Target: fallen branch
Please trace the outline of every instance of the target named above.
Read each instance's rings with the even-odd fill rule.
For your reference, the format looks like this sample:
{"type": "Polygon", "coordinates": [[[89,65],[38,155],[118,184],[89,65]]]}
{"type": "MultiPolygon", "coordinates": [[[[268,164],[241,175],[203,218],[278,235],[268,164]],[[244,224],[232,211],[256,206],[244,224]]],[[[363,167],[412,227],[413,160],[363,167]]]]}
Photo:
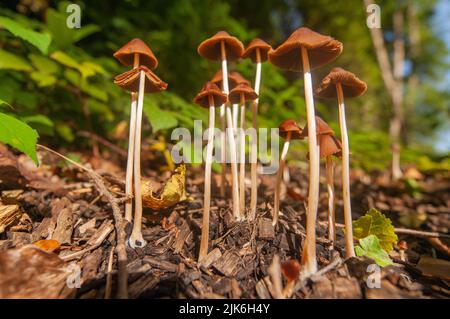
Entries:
{"type": "Polygon", "coordinates": [[[116,250],[118,258],[118,284],[117,297],[120,299],[128,299],[128,275],[126,267],[127,261],[126,247],[125,245],[126,237],[124,229],[124,224],[121,211],[119,207],[118,202],[111,192],[109,192],[100,175],[88,168],[45,146],[37,144],[37,147],[58,156],[72,164],[89,175],[95,183],[100,193],[106,197],[111,206],[115,223],[117,242],[116,250]]]}
{"type": "Polygon", "coordinates": [[[76,134],[82,137],[89,138],[90,138],[98,142],[104,146],[109,148],[121,156],[121,157],[126,158],[127,156],[127,152],[123,149],[102,137],[95,134],[91,132],[85,131],[81,131],[76,134]]]}

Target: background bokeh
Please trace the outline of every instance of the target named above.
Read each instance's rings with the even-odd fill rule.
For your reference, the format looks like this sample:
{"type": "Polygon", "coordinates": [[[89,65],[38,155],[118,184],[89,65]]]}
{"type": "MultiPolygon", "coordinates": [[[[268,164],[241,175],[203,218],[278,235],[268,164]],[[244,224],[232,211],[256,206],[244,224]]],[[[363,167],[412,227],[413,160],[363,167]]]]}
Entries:
{"type": "MultiPolygon", "coordinates": [[[[22,25],[49,35],[51,40],[49,51],[44,53],[0,27],[0,99],[10,104],[12,108],[2,105],[2,111],[16,116],[38,130],[41,142],[78,151],[89,148],[88,140],[80,136],[79,132],[90,131],[119,145],[126,146],[126,124],[129,114],[129,95],[117,88],[112,81],[114,76],[127,70],[112,57],[112,53],[132,38],[139,37],[149,45],[160,61],[156,73],[170,85],[166,92],[146,97],[145,110],[148,119],[143,138],[170,137],[171,129],[178,126],[192,127],[194,119],[208,120],[206,111],[192,104],[192,99],[203,85],[221,66],[201,58],[196,50],[199,43],[219,30],[226,30],[247,45],[254,37],[260,37],[276,47],[297,27],[306,26],[320,33],[332,36],[345,44],[343,54],[334,62],[313,72],[314,85],[334,66],[341,66],[353,72],[369,84],[365,96],[348,101],[348,122],[353,159],[352,164],[365,169],[384,169],[390,165],[389,123],[392,116],[392,106],[383,81],[366,21],[366,9],[363,1],[309,0],[261,0],[257,1],[175,0],[74,1],[82,7],[82,26],[79,30],[66,28],[67,1],[31,0],[1,1],[0,16],[11,18],[22,25]]],[[[405,49],[403,123],[401,138],[402,150],[402,164],[416,164],[421,170],[449,169],[449,108],[450,94],[448,1],[379,0],[384,38],[389,54],[393,51],[393,17],[395,11],[401,10],[405,16],[404,33],[405,49]]],[[[301,74],[281,71],[266,62],[263,67],[259,122],[261,127],[275,127],[286,118],[294,118],[302,125],[306,122],[301,74]]],[[[317,101],[317,111],[338,133],[336,101],[317,101]]],[[[253,81],[254,65],[247,59],[229,66],[253,81]]],[[[304,144],[296,143],[291,158],[304,160],[304,144]]]]}

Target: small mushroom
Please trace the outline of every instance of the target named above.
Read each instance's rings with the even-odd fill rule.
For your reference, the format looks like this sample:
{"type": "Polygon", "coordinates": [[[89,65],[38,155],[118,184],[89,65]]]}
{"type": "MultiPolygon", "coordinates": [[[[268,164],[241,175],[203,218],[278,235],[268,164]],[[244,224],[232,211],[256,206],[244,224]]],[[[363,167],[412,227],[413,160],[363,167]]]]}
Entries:
{"type": "MultiPolygon", "coordinates": [[[[254,38],[250,43],[242,55],[243,58],[250,58],[254,64],[256,62],[256,71],[254,89],[259,96],[261,79],[261,64],[268,60],[268,53],[273,49],[270,45],[264,41],[258,38],[254,38]]],[[[256,215],[257,197],[257,139],[252,139],[251,152],[251,180],[252,182],[250,208],[250,220],[254,219],[256,215]]],[[[252,124],[256,135],[257,131],[257,119],[259,99],[256,99],[252,105],[252,124]]]]}
{"type": "Polygon", "coordinates": [[[239,127],[238,134],[240,145],[239,149],[240,153],[239,156],[240,170],[239,175],[239,198],[240,202],[239,209],[241,214],[241,218],[245,217],[245,134],[244,130],[245,122],[245,105],[246,101],[253,101],[259,97],[254,90],[247,84],[241,83],[231,90],[228,96],[230,102],[234,104],[240,104],[240,123],[239,127]]]}
{"type": "MultiPolygon", "coordinates": [[[[320,158],[325,158],[327,190],[328,194],[328,238],[331,243],[330,249],[334,249],[334,244],[336,240],[335,231],[335,201],[334,178],[334,165],[332,155],[339,157],[342,157],[342,147],[340,141],[334,136],[334,132],[323,119],[317,116],[316,117],[317,138],[319,142],[320,152],[320,158]]],[[[305,138],[307,135],[307,128],[305,127],[303,131],[305,138]]],[[[308,152],[307,157],[310,156],[308,152]]]]}
{"type": "Polygon", "coordinates": [[[350,194],[349,163],[349,145],[345,113],[344,95],[348,97],[356,97],[362,95],[367,89],[367,85],[352,73],[341,68],[333,68],[329,74],[323,79],[320,85],[316,88],[315,93],[316,97],[331,98],[337,97],[339,106],[339,118],[341,135],[342,149],[342,176],[343,194],[344,214],[345,230],[346,252],[346,258],[355,257],[353,238],[351,207],[350,194]]]}
{"type": "Polygon", "coordinates": [[[145,66],[140,66],[116,77],[114,81],[117,85],[129,91],[134,92],[138,91],[135,138],[134,153],[134,179],[135,201],[135,212],[132,232],[129,241],[129,245],[133,248],[146,246],[146,243],[142,236],[142,207],[141,184],[141,170],[140,166],[141,140],[141,133],[143,106],[144,93],[149,93],[158,92],[166,89],[168,85],[164,82],[149,69],[145,66]]]}
{"type": "Polygon", "coordinates": [[[222,93],[220,89],[216,85],[211,82],[207,82],[195,98],[194,102],[202,107],[209,108],[209,123],[208,138],[205,161],[204,204],[203,220],[201,234],[201,239],[198,262],[200,262],[205,258],[208,253],[209,233],[210,200],[211,192],[211,174],[212,156],[214,140],[215,116],[215,107],[218,107],[226,102],[227,98],[226,94],[222,93]]]}
{"type": "MultiPolygon", "coordinates": [[[[141,64],[151,68],[156,68],[158,63],[156,58],[148,46],[141,40],[136,38],[127,43],[112,55],[119,60],[123,65],[137,67],[141,64]]],[[[130,114],[129,139],[126,174],[125,191],[127,197],[132,197],[133,189],[133,173],[135,129],[136,125],[136,111],[137,95],[135,91],[131,93],[131,107],[130,114]]],[[[130,200],[125,203],[125,219],[131,223],[132,218],[132,201],[130,200]]]]}
{"type": "MultiPolygon", "coordinates": [[[[222,70],[222,76],[223,92],[228,95],[229,91],[228,78],[227,61],[233,61],[238,59],[241,57],[244,50],[242,43],[237,38],[230,35],[224,31],[218,31],[215,35],[201,43],[196,51],[203,57],[213,61],[217,61],[221,60],[222,70]]],[[[220,107],[221,135],[221,160],[222,164],[221,185],[221,195],[225,196],[225,181],[226,159],[225,133],[226,127],[225,116],[228,123],[228,126],[232,131],[229,137],[230,148],[236,148],[236,144],[233,132],[233,127],[231,111],[228,104],[226,103],[220,107]]],[[[236,187],[232,189],[233,207],[234,217],[239,218],[239,191],[236,187]]],[[[237,184],[237,167],[236,158],[231,157],[231,161],[232,179],[234,180],[233,185],[237,184]]]]}
{"type": "Polygon", "coordinates": [[[303,139],[302,130],[293,119],[289,119],[282,122],[279,126],[279,135],[285,140],[277,173],[275,189],[274,204],[274,211],[272,223],[274,227],[278,221],[280,201],[280,191],[281,183],[285,165],[286,158],[289,148],[291,139],[303,139]]]}
{"type": "Polygon", "coordinates": [[[309,151],[311,155],[309,161],[309,185],[307,213],[306,238],[306,242],[302,254],[303,274],[305,278],[317,271],[316,248],[316,223],[318,203],[319,187],[319,146],[316,138],[315,115],[312,82],[311,73],[311,69],[317,68],[337,58],[342,51],[342,43],[336,40],[331,37],[322,35],[307,28],[302,27],[294,31],[287,40],[276,49],[269,53],[269,61],[280,68],[298,72],[303,72],[304,78],[304,89],[307,113],[307,122],[310,123],[308,128],[310,137],[308,142],[309,146],[309,151]]]}

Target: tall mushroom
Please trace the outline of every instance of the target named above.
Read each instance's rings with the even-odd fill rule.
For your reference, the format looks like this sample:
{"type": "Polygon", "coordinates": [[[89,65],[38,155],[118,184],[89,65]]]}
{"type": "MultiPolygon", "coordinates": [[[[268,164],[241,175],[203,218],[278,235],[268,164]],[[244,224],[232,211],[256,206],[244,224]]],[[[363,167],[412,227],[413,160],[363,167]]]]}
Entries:
{"type": "MultiPolygon", "coordinates": [[[[155,69],[157,67],[158,61],[149,47],[141,40],[136,38],[127,43],[115,52],[113,56],[126,66],[132,66],[136,68],[140,65],[144,65],[151,69],[155,69]]],[[[136,92],[131,92],[131,105],[130,114],[129,137],[127,164],[126,173],[125,192],[128,197],[132,197],[133,189],[133,172],[134,152],[135,138],[136,116],[136,112],[137,96],[136,92]]],[[[125,203],[125,219],[131,223],[132,218],[132,201],[130,200],[125,203]]]]}
{"type": "MultiPolygon", "coordinates": [[[[223,92],[228,95],[229,91],[228,80],[227,61],[233,61],[239,59],[242,55],[244,49],[242,44],[236,37],[230,36],[226,31],[219,31],[212,37],[202,42],[199,46],[197,50],[202,57],[215,61],[221,60],[222,70],[222,76],[223,92]]],[[[225,130],[226,130],[225,115],[226,111],[226,120],[231,131],[228,135],[230,148],[232,179],[232,189],[233,211],[234,216],[238,219],[240,215],[239,210],[239,191],[237,185],[238,172],[237,171],[236,154],[233,158],[233,151],[235,154],[236,144],[233,130],[232,115],[229,105],[226,103],[220,107],[220,116],[222,133],[221,136],[221,156],[222,166],[221,195],[224,195],[225,191],[224,187],[225,179],[226,160],[225,141],[225,130]]]]}
{"type": "MultiPolygon", "coordinates": [[[[258,38],[254,38],[250,43],[243,53],[242,57],[251,59],[253,63],[256,63],[256,71],[254,87],[255,91],[259,96],[261,79],[261,64],[268,60],[268,53],[273,49],[270,45],[264,41],[258,38]]],[[[259,98],[252,103],[252,124],[255,131],[256,138],[252,139],[251,150],[251,190],[250,213],[250,220],[254,219],[256,215],[257,199],[257,118],[259,98]]]]}
{"type": "Polygon", "coordinates": [[[302,130],[293,119],[289,119],[282,122],[279,126],[279,135],[285,140],[278,169],[277,172],[275,190],[274,203],[273,226],[277,225],[279,213],[280,199],[280,190],[283,172],[284,170],[286,158],[289,148],[291,139],[303,139],[302,130]]]}
{"type": "Polygon", "coordinates": [[[309,164],[309,188],[307,214],[306,234],[305,245],[302,254],[302,276],[307,277],[317,271],[316,248],[316,233],[315,235],[319,189],[319,146],[316,139],[315,116],[313,93],[311,74],[311,69],[319,67],[337,58],[342,51],[342,44],[331,37],[322,35],[307,28],[302,27],[293,32],[287,40],[276,49],[269,53],[269,59],[271,63],[283,69],[299,72],[303,72],[304,78],[304,89],[307,113],[307,122],[310,124],[308,128],[310,137],[308,142],[310,155],[309,164]]]}
{"type": "Polygon", "coordinates": [[[337,97],[339,108],[339,118],[341,135],[342,149],[342,179],[343,191],[344,213],[345,228],[346,254],[347,258],[355,256],[353,240],[352,220],[351,209],[350,191],[349,168],[349,145],[345,113],[344,95],[347,97],[356,97],[362,95],[367,89],[366,83],[358,78],[352,73],[341,68],[333,68],[329,74],[325,76],[320,85],[315,91],[316,97],[333,98],[337,97]]]}
{"type": "Polygon", "coordinates": [[[132,233],[129,239],[129,245],[133,248],[145,246],[146,243],[142,236],[142,208],[141,183],[140,155],[141,145],[141,131],[143,107],[144,93],[149,93],[158,92],[166,89],[168,84],[164,82],[146,66],[140,66],[115,77],[114,83],[125,89],[132,92],[139,92],[138,95],[136,119],[135,141],[134,150],[134,178],[135,200],[135,210],[132,233]]]}
{"type": "Polygon", "coordinates": [[[241,214],[241,218],[245,217],[245,131],[244,133],[245,125],[245,105],[246,101],[253,101],[259,97],[254,90],[246,83],[241,83],[231,90],[228,96],[230,103],[236,104],[240,104],[240,122],[239,129],[237,135],[239,139],[239,161],[240,165],[239,180],[239,198],[240,202],[239,205],[239,209],[241,214]]]}
{"type": "Polygon", "coordinates": [[[197,95],[194,100],[195,103],[201,106],[209,109],[209,122],[208,139],[206,153],[205,164],[204,197],[204,205],[203,220],[201,234],[201,241],[198,261],[201,262],[208,252],[209,232],[210,199],[211,193],[211,174],[212,156],[214,139],[215,117],[215,107],[222,105],[226,102],[227,98],[226,94],[222,93],[220,89],[216,85],[211,82],[207,82],[202,89],[197,95]]]}
{"type": "MultiPolygon", "coordinates": [[[[332,154],[340,158],[342,154],[342,149],[340,141],[334,136],[334,132],[322,118],[316,116],[316,130],[320,151],[320,158],[325,158],[326,176],[328,199],[328,236],[333,248],[335,241],[335,202],[334,179],[334,166],[332,158],[332,154]]],[[[308,132],[307,127],[304,127],[302,136],[306,137],[308,132]]],[[[309,157],[309,152],[306,156],[309,157]]]]}

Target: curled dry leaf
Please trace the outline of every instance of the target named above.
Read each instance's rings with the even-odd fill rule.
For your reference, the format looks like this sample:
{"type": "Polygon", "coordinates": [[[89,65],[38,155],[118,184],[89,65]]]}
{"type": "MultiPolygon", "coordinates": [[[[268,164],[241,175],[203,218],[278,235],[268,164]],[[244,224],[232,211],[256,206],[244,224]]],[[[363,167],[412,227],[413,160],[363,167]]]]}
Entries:
{"type": "Polygon", "coordinates": [[[40,240],[33,243],[33,245],[39,248],[48,252],[53,252],[57,251],[60,247],[61,246],[59,242],[56,240],[51,239],[49,240],[40,240]]]}
{"type": "Polygon", "coordinates": [[[151,182],[147,182],[142,184],[142,201],[144,206],[150,208],[154,210],[159,210],[169,208],[186,199],[185,182],[185,177],[186,169],[185,165],[181,165],[177,168],[176,168],[174,173],[169,180],[165,185],[160,195],[156,196],[154,195],[151,182]]]}

